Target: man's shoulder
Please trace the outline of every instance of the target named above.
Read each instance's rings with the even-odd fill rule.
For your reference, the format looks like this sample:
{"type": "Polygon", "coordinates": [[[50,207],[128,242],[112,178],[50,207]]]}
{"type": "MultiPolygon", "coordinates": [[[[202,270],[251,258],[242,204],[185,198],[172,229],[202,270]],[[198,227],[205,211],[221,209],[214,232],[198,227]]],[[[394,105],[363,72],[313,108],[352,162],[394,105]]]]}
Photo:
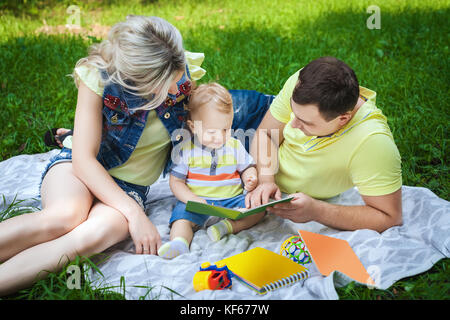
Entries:
{"type": "Polygon", "coordinates": [[[377,108],[373,102],[366,102],[357,113],[357,117],[354,122],[350,126],[350,132],[361,137],[365,137],[374,134],[379,133],[386,134],[392,136],[386,117],[383,113],[381,109],[377,108]]]}
{"type": "Polygon", "coordinates": [[[290,104],[290,100],[298,80],[299,74],[301,69],[300,69],[288,78],[285,82],[282,88],[278,94],[273,101],[270,107],[270,111],[273,117],[277,120],[284,123],[288,123],[289,121],[290,113],[292,112],[290,104]]]}
{"type": "Polygon", "coordinates": [[[301,68],[289,77],[286,81],[284,87],[285,88],[290,91],[291,95],[294,89],[296,84],[297,84],[299,77],[300,71],[304,68],[301,68]]]}

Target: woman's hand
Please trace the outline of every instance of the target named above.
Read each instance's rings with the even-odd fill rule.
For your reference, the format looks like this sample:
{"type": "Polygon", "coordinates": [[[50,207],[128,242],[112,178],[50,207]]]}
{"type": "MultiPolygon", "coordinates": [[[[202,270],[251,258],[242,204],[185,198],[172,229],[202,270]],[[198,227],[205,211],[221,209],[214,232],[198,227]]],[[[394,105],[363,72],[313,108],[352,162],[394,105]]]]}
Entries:
{"type": "Polygon", "coordinates": [[[273,197],[276,201],[281,199],[281,192],[278,186],[273,182],[263,182],[257,186],[254,190],[250,192],[246,195],[245,202],[246,208],[251,208],[256,207],[269,202],[269,198],[273,197]]]}
{"type": "Polygon", "coordinates": [[[128,222],[130,234],[135,246],[136,254],[149,254],[156,255],[158,250],[161,245],[161,238],[159,233],[157,229],[153,223],[149,219],[140,208],[140,212],[135,214],[128,222]]]}

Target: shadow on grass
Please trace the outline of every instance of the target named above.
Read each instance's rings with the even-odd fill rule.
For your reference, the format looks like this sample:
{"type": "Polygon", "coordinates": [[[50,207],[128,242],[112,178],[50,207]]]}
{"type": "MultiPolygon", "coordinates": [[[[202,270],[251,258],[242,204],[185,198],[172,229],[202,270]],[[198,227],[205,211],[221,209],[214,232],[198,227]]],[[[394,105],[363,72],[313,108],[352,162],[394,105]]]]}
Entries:
{"type": "MultiPolygon", "coordinates": [[[[9,13],[17,17],[24,16],[31,18],[39,18],[39,11],[44,9],[63,5],[67,8],[72,5],[82,5],[85,9],[89,10],[97,8],[102,8],[116,6],[123,4],[123,1],[117,0],[108,0],[86,1],[60,0],[3,0],[0,4],[0,11],[9,13]]],[[[140,3],[144,5],[153,4],[160,2],[160,0],[140,0],[140,3]]]]}

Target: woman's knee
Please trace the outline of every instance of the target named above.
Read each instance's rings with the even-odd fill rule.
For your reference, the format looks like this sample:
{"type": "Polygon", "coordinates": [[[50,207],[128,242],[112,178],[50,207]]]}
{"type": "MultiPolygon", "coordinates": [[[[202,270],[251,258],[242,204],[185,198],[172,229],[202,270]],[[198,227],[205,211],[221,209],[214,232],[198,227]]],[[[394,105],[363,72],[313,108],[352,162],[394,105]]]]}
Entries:
{"type": "Polygon", "coordinates": [[[71,230],[87,219],[92,205],[94,197],[82,181],[74,175],[71,163],[64,162],[56,165],[51,168],[46,175],[42,183],[42,190],[41,188],[43,210],[41,214],[44,228],[51,232],[58,234],[64,234],[71,230]]]}
{"type": "Polygon", "coordinates": [[[87,219],[89,212],[89,207],[78,203],[72,203],[62,203],[58,206],[54,206],[46,208],[39,213],[41,225],[43,230],[44,231],[55,236],[59,236],[65,234],[73,229],[82,223],[87,219]]]}
{"type": "Polygon", "coordinates": [[[126,219],[117,211],[114,212],[111,208],[110,216],[106,215],[102,216],[90,216],[86,222],[81,226],[76,240],[77,246],[76,250],[78,255],[89,255],[102,252],[113,245],[125,239],[128,235],[128,224],[126,219]]]}

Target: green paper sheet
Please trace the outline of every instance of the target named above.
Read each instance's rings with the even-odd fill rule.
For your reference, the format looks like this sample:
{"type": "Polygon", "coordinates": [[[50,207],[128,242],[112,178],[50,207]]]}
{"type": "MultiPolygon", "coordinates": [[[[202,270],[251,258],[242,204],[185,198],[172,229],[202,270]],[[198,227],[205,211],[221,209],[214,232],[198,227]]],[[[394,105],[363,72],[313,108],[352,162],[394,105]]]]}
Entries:
{"type": "Polygon", "coordinates": [[[290,196],[279,200],[271,201],[263,205],[253,208],[249,209],[241,208],[240,210],[207,204],[202,203],[194,201],[188,201],[186,206],[186,210],[200,214],[203,214],[212,216],[216,216],[224,218],[228,218],[233,220],[237,220],[251,215],[265,211],[267,207],[273,206],[279,203],[289,202],[295,197],[290,196]]]}

